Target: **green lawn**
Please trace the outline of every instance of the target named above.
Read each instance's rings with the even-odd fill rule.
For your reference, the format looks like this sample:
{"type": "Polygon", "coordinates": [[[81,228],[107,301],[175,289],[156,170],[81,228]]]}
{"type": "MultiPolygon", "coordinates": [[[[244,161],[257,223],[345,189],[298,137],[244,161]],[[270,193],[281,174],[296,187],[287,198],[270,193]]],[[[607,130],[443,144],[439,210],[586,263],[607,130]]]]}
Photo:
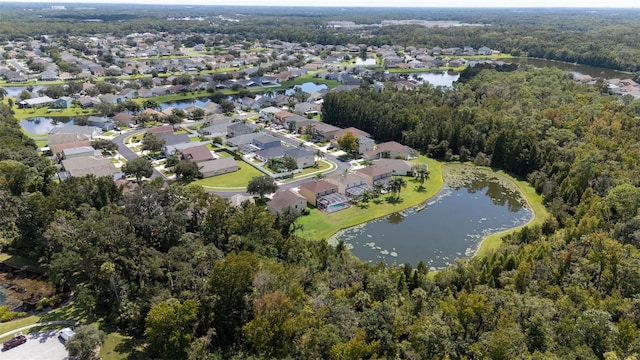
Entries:
{"type": "Polygon", "coordinates": [[[36,146],[40,148],[44,147],[48,144],[48,140],[35,140],[36,146]]]}
{"type": "Polygon", "coordinates": [[[242,161],[237,161],[240,168],[240,170],[235,172],[216,176],[195,181],[194,184],[200,185],[207,189],[217,189],[222,190],[226,189],[231,190],[244,190],[250,180],[254,177],[264,175],[252,166],[242,161]]]}
{"type": "Polygon", "coordinates": [[[321,77],[315,78],[312,72],[306,75],[301,76],[293,80],[285,81],[280,83],[280,88],[288,88],[296,85],[300,85],[307,82],[312,82],[320,84],[325,84],[331,89],[337,87],[339,84],[339,82],[335,80],[328,80],[321,77]]]}
{"type": "Polygon", "coordinates": [[[309,167],[304,169],[299,173],[294,176],[294,178],[304,177],[306,175],[317,172],[321,171],[325,171],[333,166],[328,162],[324,160],[321,159],[316,162],[318,166],[316,167],[309,167]]]}
{"type": "Polygon", "coordinates": [[[430,179],[425,183],[423,192],[416,191],[419,185],[416,179],[406,177],[407,187],[400,192],[401,202],[395,203],[391,203],[384,200],[388,195],[381,195],[382,202],[379,205],[370,200],[367,208],[361,208],[357,206],[353,206],[348,209],[329,214],[323,213],[316,209],[311,210],[310,215],[298,218],[298,222],[303,228],[299,235],[312,239],[326,239],[340,230],[366,222],[376,218],[382,217],[397,211],[421,204],[429,198],[435,195],[443,185],[442,170],[443,163],[436,160],[420,156],[414,163],[424,163],[428,164],[430,173],[430,179]]]}

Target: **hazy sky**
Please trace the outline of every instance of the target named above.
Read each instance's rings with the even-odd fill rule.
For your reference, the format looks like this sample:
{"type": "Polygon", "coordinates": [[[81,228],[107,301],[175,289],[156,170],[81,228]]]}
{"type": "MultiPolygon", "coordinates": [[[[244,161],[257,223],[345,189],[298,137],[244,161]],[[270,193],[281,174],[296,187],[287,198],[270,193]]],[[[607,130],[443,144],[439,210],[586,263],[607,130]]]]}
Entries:
{"type": "MultiPolygon", "coordinates": [[[[91,3],[105,2],[114,3],[160,4],[185,5],[189,4],[198,5],[242,5],[251,6],[255,5],[262,6],[321,6],[344,7],[507,7],[511,8],[518,7],[546,7],[551,8],[555,7],[604,8],[640,8],[640,0],[511,0],[407,0],[109,0],[103,1],[81,0],[55,0],[51,2],[62,3],[74,2],[91,3]]],[[[44,2],[41,0],[24,0],[23,2],[44,2]]]]}

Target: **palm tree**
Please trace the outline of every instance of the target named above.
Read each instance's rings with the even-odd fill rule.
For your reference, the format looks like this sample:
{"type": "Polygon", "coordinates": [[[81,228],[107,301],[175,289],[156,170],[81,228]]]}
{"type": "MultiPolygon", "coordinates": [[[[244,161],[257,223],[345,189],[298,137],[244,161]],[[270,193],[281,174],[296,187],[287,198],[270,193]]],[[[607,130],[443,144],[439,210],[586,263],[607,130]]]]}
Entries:
{"type": "Polygon", "coordinates": [[[401,191],[403,187],[404,189],[407,185],[407,183],[403,178],[397,177],[391,180],[389,184],[389,189],[395,194],[395,198],[399,200],[399,194],[401,191]]]}
{"type": "Polygon", "coordinates": [[[430,178],[430,173],[426,164],[418,164],[413,167],[414,176],[418,179],[418,180],[420,184],[420,189],[424,189],[424,182],[430,178]]]}

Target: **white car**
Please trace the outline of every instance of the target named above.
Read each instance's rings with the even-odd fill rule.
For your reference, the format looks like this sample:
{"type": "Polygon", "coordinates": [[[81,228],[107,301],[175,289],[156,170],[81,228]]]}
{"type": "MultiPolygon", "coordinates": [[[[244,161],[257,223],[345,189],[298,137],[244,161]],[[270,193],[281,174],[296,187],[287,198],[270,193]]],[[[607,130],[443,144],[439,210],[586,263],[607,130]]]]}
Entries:
{"type": "Polygon", "coordinates": [[[62,329],[58,334],[58,338],[65,342],[67,341],[76,334],[75,333],[71,328],[64,328],[66,329],[62,329]]]}

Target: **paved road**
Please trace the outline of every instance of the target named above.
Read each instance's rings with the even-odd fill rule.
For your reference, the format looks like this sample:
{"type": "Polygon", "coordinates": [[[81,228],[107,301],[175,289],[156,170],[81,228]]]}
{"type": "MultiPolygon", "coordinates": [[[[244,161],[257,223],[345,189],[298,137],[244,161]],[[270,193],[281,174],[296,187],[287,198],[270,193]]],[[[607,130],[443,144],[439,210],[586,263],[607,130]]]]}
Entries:
{"type": "MultiPolygon", "coordinates": [[[[45,330],[25,335],[27,336],[27,342],[14,348],[2,352],[1,359],[4,360],[64,360],[69,359],[67,350],[62,342],[57,338],[58,330],[45,330]]],[[[50,325],[60,325],[60,329],[77,323],[74,321],[68,321],[58,320],[38,323],[13,330],[0,335],[0,338],[7,337],[31,328],[50,325]]]]}
{"type": "MultiPolygon", "coordinates": [[[[117,144],[119,153],[128,161],[132,160],[138,157],[138,155],[125,145],[124,141],[127,137],[145,132],[148,129],[139,129],[123,133],[114,138],[113,141],[117,144]]],[[[325,175],[336,173],[341,173],[349,169],[350,165],[349,162],[343,162],[339,160],[334,156],[329,154],[325,154],[324,157],[337,165],[336,169],[328,173],[325,173],[325,175]]],[[[267,132],[292,146],[296,147],[300,146],[300,142],[283,135],[276,131],[267,130],[267,132]]],[[[225,197],[229,197],[238,194],[247,195],[246,191],[232,190],[231,191],[207,190],[207,191],[218,194],[225,197]]],[[[298,180],[286,183],[279,186],[280,189],[289,189],[299,186],[300,184],[309,180],[309,178],[298,180]]],[[[150,179],[161,178],[165,177],[158,171],[155,169],[150,179]]],[[[191,127],[194,123],[185,124],[191,127]]],[[[311,150],[315,150],[316,148],[306,147],[311,150]]]]}
{"type": "MultiPolygon", "coordinates": [[[[120,155],[124,157],[128,161],[138,158],[139,156],[123,143],[125,139],[130,136],[139,134],[147,131],[146,127],[145,129],[141,129],[127,132],[121,134],[114,138],[112,141],[117,144],[120,155]]],[[[162,174],[154,168],[153,172],[150,179],[161,178],[165,178],[162,174]]]]}
{"type": "Polygon", "coordinates": [[[0,338],[3,338],[11,335],[31,328],[43,326],[59,324],[60,325],[73,325],[77,323],[74,321],[70,321],[58,320],[56,321],[43,322],[34,324],[20,328],[1,334],[0,333],[0,338]]]}

